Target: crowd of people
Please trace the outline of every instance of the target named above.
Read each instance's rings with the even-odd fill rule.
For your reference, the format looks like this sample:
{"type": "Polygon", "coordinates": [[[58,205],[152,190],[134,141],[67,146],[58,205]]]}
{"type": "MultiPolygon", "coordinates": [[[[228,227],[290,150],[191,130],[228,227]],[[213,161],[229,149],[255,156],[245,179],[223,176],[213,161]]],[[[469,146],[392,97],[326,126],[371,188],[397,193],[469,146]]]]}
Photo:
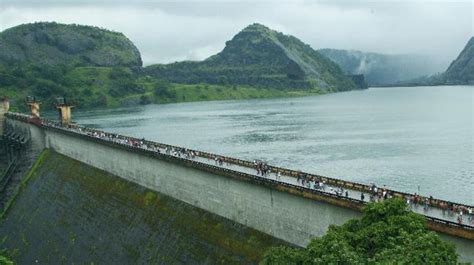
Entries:
{"type": "MultiPolygon", "coordinates": [[[[73,124],[64,126],[60,123],[46,120],[41,120],[41,125],[61,129],[120,144],[164,154],[187,159],[194,159],[199,156],[203,158],[212,159],[207,156],[205,157],[197,151],[150,142],[143,139],[139,139],[125,136],[113,133],[109,133],[73,124]]],[[[444,215],[445,211],[450,215],[456,214],[456,219],[458,223],[463,223],[463,216],[467,216],[468,224],[474,225],[473,208],[448,202],[437,200],[430,196],[426,198],[416,193],[405,197],[407,204],[411,207],[417,207],[422,204],[424,211],[429,211],[431,207],[436,207],[442,210],[444,215]]],[[[350,190],[327,184],[325,178],[310,175],[302,172],[297,172],[296,179],[297,184],[304,187],[334,194],[343,197],[353,197],[357,196],[357,192],[353,191],[349,193],[350,190]]],[[[380,188],[373,184],[368,189],[369,201],[376,201],[388,199],[394,196],[393,192],[384,187],[380,188]]],[[[269,177],[272,172],[272,167],[262,160],[254,160],[253,164],[256,170],[256,176],[269,177]]],[[[219,156],[214,156],[215,165],[223,166],[226,161],[228,166],[230,164],[225,157],[219,156]]],[[[281,181],[282,173],[278,170],[274,170],[275,179],[281,181]]],[[[360,192],[360,200],[365,202],[365,196],[364,192],[360,192]]],[[[22,119],[29,119],[29,115],[18,115],[22,119]]]]}
{"type": "Polygon", "coordinates": [[[260,175],[264,177],[268,175],[270,172],[270,168],[266,162],[259,160],[254,160],[254,164],[257,172],[257,175],[260,175]]]}

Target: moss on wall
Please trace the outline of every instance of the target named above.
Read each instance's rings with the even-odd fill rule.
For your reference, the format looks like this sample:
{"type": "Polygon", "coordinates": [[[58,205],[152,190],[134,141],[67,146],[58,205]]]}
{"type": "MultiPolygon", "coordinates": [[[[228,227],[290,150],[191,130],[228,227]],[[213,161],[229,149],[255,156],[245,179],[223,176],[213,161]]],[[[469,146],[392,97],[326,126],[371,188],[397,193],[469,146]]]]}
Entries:
{"type": "Polygon", "coordinates": [[[179,264],[188,263],[211,264],[230,264],[257,263],[268,247],[287,244],[270,236],[163,195],[51,151],[44,151],[30,172],[28,185],[23,185],[23,191],[19,194],[2,221],[0,227],[0,248],[9,248],[14,260],[21,264],[38,262],[49,264],[65,263],[88,264],[92,262],[97,264],[179,264]]]}
{"type": "Polygon", "coordinates": [[[49,154],[49,150],[45,148],[39,155],[32,166],[28,171],[25,176],[21,181],[19,186],[15,188],[15,189],[12,194],[6,202],[3,208],[0,209],[0,219],[3,219],[6,215],[7,212],[17,197],[25,187],[30,179],[36,171],[38,166],[42,164],[44,158],[48,156],[49,154]]]}

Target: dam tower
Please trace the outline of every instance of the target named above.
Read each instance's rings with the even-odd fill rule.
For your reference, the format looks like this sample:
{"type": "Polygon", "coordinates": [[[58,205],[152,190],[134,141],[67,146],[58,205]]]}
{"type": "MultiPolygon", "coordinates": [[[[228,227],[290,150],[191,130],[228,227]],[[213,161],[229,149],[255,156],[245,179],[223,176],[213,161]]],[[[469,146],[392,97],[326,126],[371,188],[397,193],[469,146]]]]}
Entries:
{"type": "Polygon", "coordinates": [[[55,100],[57,100],[57,104],[56,107],[58,111],[59,117],[59,119],[62,125],[67,125],[71,123],[71,110],[74,106],[70,102],[66,101],[66,99],[62,97],[59,97],[55,100]]]}
{"type": "Polygon", "coordinates": [[[37,119],[40,118],[40,106],[41,102],[37,100],[36,99],[36,98],[32,96],[28,96],[26,100],[26,104],[29,106],[31,114],[32,117],[37,119]]]}
{"type": "Polygon", "coordinates": [[[9,102],[7,97],[0,97],[0,136],[4,134],[5,122],[5,113],[7,113],[9,109],[9,102]]]}

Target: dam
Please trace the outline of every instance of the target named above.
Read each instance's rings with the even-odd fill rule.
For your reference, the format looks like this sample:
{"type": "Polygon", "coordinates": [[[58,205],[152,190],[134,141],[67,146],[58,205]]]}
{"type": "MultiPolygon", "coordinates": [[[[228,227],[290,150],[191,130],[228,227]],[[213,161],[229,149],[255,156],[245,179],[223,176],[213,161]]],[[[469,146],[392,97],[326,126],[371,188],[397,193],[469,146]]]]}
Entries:
{"type": "Polygon", "coordinates": [[[371,199],[377,200],[386,194],[407,199],[414,211],[424,215],[430,229],[444,234],[456,243],[462,257],[466,260],[474,260],[469,251],[473,247],[474,228],[470,222],[459,223],[453,211],[466,211],[473,206],[430,198],[426,198],[387,189],[375,191],[371,186],[326,177],[267,165],[266,174],[257,171],[254,162],[193,150],[105,132],[72,124],[66,124],[40,119],[33,116],[16,113],[7,113],[4,131],[5,138],[28,140],[29,144],[36,150],[48,149],[163,194],[278,238],[295,245],[305,246],[312,237],[323,235],[330,224],[341,224],[350,219],[360,216],[360,208],[371,199]],[[322,187],[315,187],[315,183],[321,183],[322,187]]]}

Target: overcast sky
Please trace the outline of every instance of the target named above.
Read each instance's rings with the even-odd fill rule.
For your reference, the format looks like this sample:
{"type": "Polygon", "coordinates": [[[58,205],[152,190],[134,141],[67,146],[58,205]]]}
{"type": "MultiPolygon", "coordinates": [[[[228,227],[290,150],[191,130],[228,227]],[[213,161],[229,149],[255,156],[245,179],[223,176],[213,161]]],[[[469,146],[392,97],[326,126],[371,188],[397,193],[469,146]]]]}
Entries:
{"type": "Polygon", "coordinates": [[[183,60],[201,60],[222,50],[226,41],[247,25],[258,22],[284,33],[296,36],[316,49],[325,48],[351,49],[394,54],[404,53],[434,56],[447,64],[457,56],[473,33],[473,19],[474,7],[473,0],[453,1],[395,0],[375,1],[288,0],[284,1],[272,0],[223,1],[211,0],[206,1],[192,0],[186,1],[130,0],[121,2],[106,0],[97,1],[91,0],[0,0],[0,30],[24,23],[40,21],[51,21],[99,26],[116,31],[122,32],[134,42],[141,52],[145,65],[153,63],[165,63],[183,60]]]}

